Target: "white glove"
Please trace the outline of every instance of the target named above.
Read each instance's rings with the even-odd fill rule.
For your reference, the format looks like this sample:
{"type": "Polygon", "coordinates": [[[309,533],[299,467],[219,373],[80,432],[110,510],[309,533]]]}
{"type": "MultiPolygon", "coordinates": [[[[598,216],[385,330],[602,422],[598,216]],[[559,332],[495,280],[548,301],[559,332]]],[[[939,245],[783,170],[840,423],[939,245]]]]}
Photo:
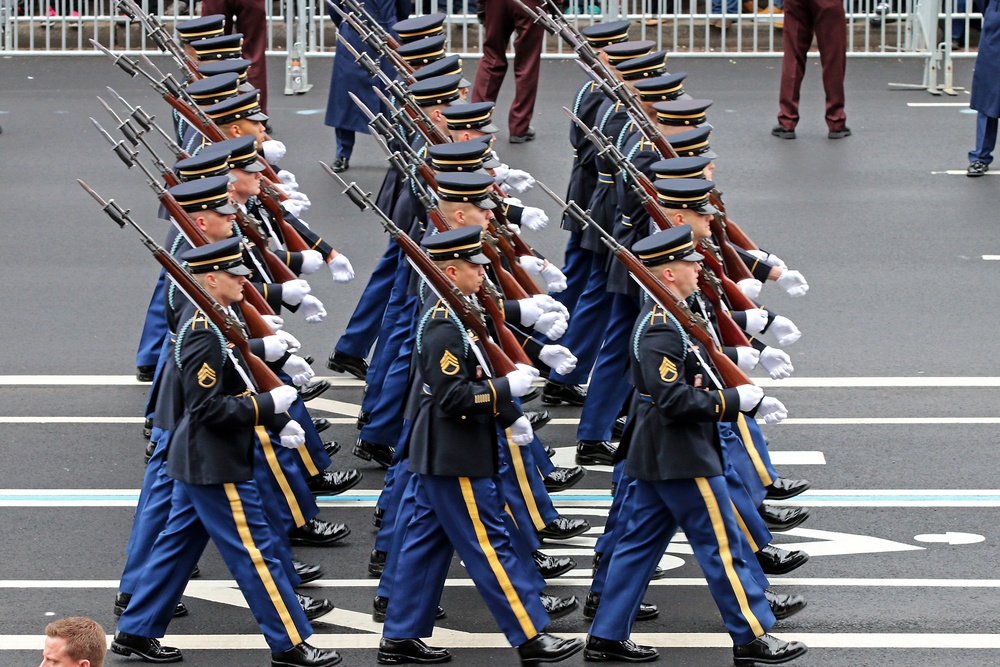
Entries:
{"type": "Polygon", "coordinates": [[[287,423],[284,428],[279,433],[281,446],[291,449],[296,449],[305,443],[305,432],[297,421],[293,420],[287,423]]]}
{"type": "Polygon", "coordinates": [[[338,253],[335,257],[328,262],[332,277],[334,282],[343,283],[353,280],[355,276],[354,270],[347,256],[342,253],[338,253]]]}
{"type": "Polygon", "coordinates": [[[533,328],[540,333],[552,340],[558,340],[566,331],[568,327],[568,321],[562,313],[556,311],[542,314],[534,324],[533,328]]]}
{"type": "Polygon", "coordinates": [[[306,207],[303,202],[292,198],[281,200],[281,205],[284,210],[297,218],[301,216],[306,207]]]}
{"type": "Polygon", "coordinates": [[[533,430],[529,421],[526,417],[522,415],[509,428],[511,441],[516,445],[523,447],[531,443],[534,437],[533,430]]]}
{"type": "Polygon", "coordinates": [[[283,142],[276,140],[270,139],[262,142],[261,147],[266,161],[271,164],[277,164],[285,155],[287,151],[283,142]]]}
{"type": "Polygon", "coordinates": [[[740,385],[736,387],[739,395],[739,408],[741,412],[748,412],[754,408],[761,400],[764,396],[764,392],[762,388],[752,385],[740,385]]]}
{"type": "Polygon", "coordinates": [[[549,219],[545,212],[540,208],[529,206],[523,208],[521,219],[521,224],[530,230],[536,232],[544,229],[547,224],[549,219]]]}
{"type": "Polygon", "coordinates": [[[267,314],[261,316],[267,323],[270,328],[271,328],[272,332],[276,333],[280,330],[284,323],[283,318],[276,315],[265,315],[267,314]]]}
{"type": "Polygon", "coordinates": [[[774,424],[779,423],[788,417],[786,407],[777,399],[766,395],[761,402],[757,414],[758,417],[762,417],[766,424],[774,424]]]}
{"type": "Polygon", "coordinates": [[[295,201],[300,204],[298,213],[294,213],[295,217],[301,217],[301,213],[306,212],[311,206],[311,201],[307,195],[299,191],[294,191],[288,195],[289,197],[289,201],[295,201]]]}
{"type": "Polygon", "coordinates": [[[558,293],[564,291],[567,287],[567,283],[566,278],[562,271],[552,263],[547,263],[541,271],[542,278],[546,281],[547,292],[552,293],[558,293]]]}
{"type": "Polygon", "coordinates": [[[737,285],[747,298],[752,299],[756,299],[759,295],[762,288],[762,284],[760,281],[753,278],[748,278],[738,282],[737,285]]]}
{"type": "Polygon", "coordinates": [[[305,250],[301,252],[302,260],[301,273],[305,275],[309,275],[317,271],[324,262],[323,254],[315,250],[305,250]]]}
{"type": "Polygon", "coordinates": [[[760,353],[760,363],[769,374],[771,378],[775,380],[782,379],[789,377],[794,370],[789,355],[782,350],[771,346],[766,346],[760,353]]]}
{"type": "Polygon", "coordinates": [[[754,369],[760,360],[760,352],[754,348],[749,346],[741,346],[736,348],[737,356],[737,366],[744,371],[749,371],[754,369]]]}
{"type": "Polygon", "coordinates": [[[756,258],[778,267],[785,270],[787,267],[784,261],[777,256],[761,250],[749,250],[745,251],[756,258]]]}
{"type": "Polygon", "coordinates": [[[560,345],[543,345],[539,352],[539,359],[551,368],[561,375],[565,375],[573,371],[577,364],[577,359],[567,347],[560,345]]]}
{"type": "Polygon", "coordinates": [[[261,339],[264,346],[264,360],[268,362],[274,362],[281,358],[285,353],[287,349],[286,343],[277,335],[271,335],[261,339]]]}
{"type": "Polygon", "coordinates": [[[769,330],[777,339],[779,345],[784,346],[792,344],[801,337],[801,333],[791,320],[781,315],[775,317],[770,326],[769,330]]]}
{"type": "Polygon", "coordinates": [[[300,311],[308,323],[315,323],[322,322],[327,313],[321,301],[312,295],[306,295],[303,299],[301,303],[300,311]]]}
{"type": "Polygon", "coordinates": [[[517,236],[521,236],[521,226],[513,223],[507,223],[506,226],[508,230],[512,233],[517,236]]]}
{"type": "Polygon", "coordinates": [[[746,323],[745,332],[752,334],[757,334],[767,327],[768,321],[768,315],[766,311],[762,309],[757,308],[749,310],[743,312],[746,314],[746,323]]]}
{"type": "Polygon", "coordinates": [[[286,331],[278,329],[275,334],[285,343],[287,351],[291,353],[297,352],[301,347],[300,342],[292,335],[286,331]]]}
{"type": "Polygon", "coordinates": [[[300,279],[294,279],[282,283],[282,301],[287,304],[293,306],[300,304],[305,296],[311,292],[311,287],[307,281],[300,279]]]}
{"type": "Polygon", "coordinates": [[[532,295],[532,299],[542,308],[543,312],[560,312],[565,318],[569,319],[569,313],[567,308],[562,304],[547,294],[541,294],[537,295],[532,295]]]}
{"type": "Polygon", "coordinates": [[[517,302],[520,308],[520,324],[524,326],[533,326],[539,319],[544,311],[531,297],[526,299],[522,299],[517,302]]]}
{"type": "Polygon", "coordinates": [[[542,271],[545,265],[545,260],[532,255],[523,255],[516,258],[519,264],[531,277],[542,277],[542,271]]]}
{"type": "Polygon", "coordinates": [[[522,396],[530,391],[532,383],[539,375],[538,371],[532,367],[524,364],[516,364],[517,368],[506,375],[512,396],[517,397],[522,396]]]}
{"type": "MultiPolygon", "coordinates": [[[[510,173],[510,167],[504,163],[501,164],[493,169],[494,181],[497,185],[501,185],[510,173]]],[[[494,158],[496,158],[496,153],[494,152],[494,158]]]]}
{"type": "Polygon", "coordinates": [[[523,202],[519,198],[511,196],[502,198],[504,202],[511,205],[522,207],[524,206],[523,202]]]}
{"type": "Polygon", "coordinates": [[[789,296],[794,297],[802,296],[808,291],[809,287],[803,275],[798,271],[785,268],[776,281],[777,285],[783,289],[789,296]]]}
{"type": "Polygon", "coordinates": [[[501,189],[517,194],[521,194],[533,188],[535,184],[535,180],[529,172],[520,169],[508,168],[508,172],[506,176],[500,184],[501,189]]]}
{"type": "Polygon", "coordinates": [[[273,389],[269,393],[274,403],[275,414],[280,414],[287,411],[298,397],[298,392],[291,386],[283,385],[273,389]]]}
{"type": "Polygon", "coordinates": [[[290,376],[294,385],[299,386],[305,385],[316,374],[304,358],[293,354],[288,359],[281,369],[290,376]]]}
{"type": "Polygon", "coordinates": [[[282,190],[287,193],[297,191],[299,186],[295,175],[289,171],[281,168],[276,175],[283,186],[282,190]]]}

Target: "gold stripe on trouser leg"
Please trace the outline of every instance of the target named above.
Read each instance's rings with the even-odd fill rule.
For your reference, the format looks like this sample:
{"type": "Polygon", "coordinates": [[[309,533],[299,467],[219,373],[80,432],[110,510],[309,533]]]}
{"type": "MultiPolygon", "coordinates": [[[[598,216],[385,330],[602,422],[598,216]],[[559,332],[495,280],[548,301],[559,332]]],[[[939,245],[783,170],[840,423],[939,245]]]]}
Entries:
{"type": "Polygon", "coordinates": [[[246,549],[263,584],[294,647],[303,641],[283,599],[261,553],[255,544],[248,525],[240,496],[235,484],[227,482],[224,487],[231,509],[235,525],[243,545],[246,549]]]}
{"type": "Polygon", "coordinates": [[[738,416],[737,423],[740,435],[744,445],[764,486],[770,486],[774,481],[768,472],[755,446],[747,424],[745,415],[741,412],[738,416]]]}
{"type": "Polygon", "coordinates": [[[291,513],[296,527],[304,526],[306,522],[296,498],[277,459],[272,442],[265,428],[261,426],[254,428],[257,434],[270,469],[280,488],[291,513]]]}
{"type": "Polygon", "coordinates": [[[512,522],[517,529],[518,527],[516,519],[508,504],[505,504],[504,509],[506,513],[510,516],[512,522]]]}
{"type": "Polygon", "coordinates": [[[733,512],[741,531],[745,536],[753,552],[756,553],[759,549],[736,506],[730,501],[733,512]]]}
{"type": "Polygon", "coordinates": [[[314,461],[308,449],[305,444],[299,446],[296,450],[304,464],[309,476],[312,477],[320,474],[320,471],[314,461]]]}
{"type": "Polygon", "coordinates": [[[500,562],[493,546],[490,542],[485,527],[480,518],[470,479],[466,477],[459,477],[458,479],[467,511],[477,537],[477,542],[508,601],[525,635],[529,639],[535,637],[538,633],[508,575],[500,562]]]}
{"type": "Polygon", "coordinates": [[[744,588],[734,568],[728,538],[718,502],[708,480],[703,477],[697,477],[695,481],[704,500],[718,544],[720,557],[725,573],[740,607],[741,612],[748,623],[753,633],[758,637],[763,635],[765,631],[751,609],[744,588]]]}
{"type": "Polygon", "coordinates": [[[542,530],[546,525],[538,510],[528,478],[528,471],[525,467],[519,446],[512,441],[510,429],[506,429],[505,434],[508,444],[508,448],[511,453],[511,464],[518,482],[519,491],[524,500],[528,513],[536,530],[542,530]]]}

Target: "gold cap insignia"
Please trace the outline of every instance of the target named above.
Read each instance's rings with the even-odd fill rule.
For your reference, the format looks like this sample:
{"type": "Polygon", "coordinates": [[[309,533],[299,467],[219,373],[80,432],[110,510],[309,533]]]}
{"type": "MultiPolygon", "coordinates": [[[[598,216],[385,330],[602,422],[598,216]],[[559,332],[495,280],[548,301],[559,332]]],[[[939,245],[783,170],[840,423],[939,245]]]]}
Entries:
{"type": "Polygon", "coordinates": [[[202,365],[197,374],[199,385],[205,388],[209,388],[215,385],[216,381],[216,373],[206,362],[202,365]]]}
{"type": "Polygon", "coordinates": [[[664,356],[659,368],[660,379],[667,383],[675,381],[678,377],[678,373],[677,366],[668,357],[664,356]]]}
{"type": "Polygon", "coordinates": [[[440,361],[441,372],[448,376],[455,375],[458,371],[460,367],[458,358],[446,349],[440,361]]]}

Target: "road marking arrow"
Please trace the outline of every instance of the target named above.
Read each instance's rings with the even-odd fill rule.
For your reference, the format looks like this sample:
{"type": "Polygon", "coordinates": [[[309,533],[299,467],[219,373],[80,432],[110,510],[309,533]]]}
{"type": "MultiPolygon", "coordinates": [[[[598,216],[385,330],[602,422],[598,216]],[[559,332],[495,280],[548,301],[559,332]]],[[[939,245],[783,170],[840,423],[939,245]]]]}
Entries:
{"type": "Polygon", "coordinates": [[[946,543],[950,545],[973,544],[985,541],[985,536],[976,534],[955,532],[947,532],[943,534],[926,534],[916,535],[914,539],[921,542],[930,543],[946,543]]]}
{"type": "Polygon", "coordinates": [[[811,556],[826,556],[877,553],[923,550],[923,547],[897,542],[878,537],[812,529],[796,528],[782,534],[796,537],[809,538],[815,541],[788,544],[780,543],[775,545],[784,549],[795,550],[803,550],[811,556]]]}

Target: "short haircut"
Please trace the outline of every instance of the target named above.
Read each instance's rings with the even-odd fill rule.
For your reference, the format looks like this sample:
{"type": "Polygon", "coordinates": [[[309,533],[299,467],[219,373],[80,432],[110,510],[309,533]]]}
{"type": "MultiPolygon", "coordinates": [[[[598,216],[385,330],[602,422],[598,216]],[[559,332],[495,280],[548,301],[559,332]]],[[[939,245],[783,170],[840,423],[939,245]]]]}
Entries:
{"type": "Polygon", "coordinates": [[[90,661],[92,667],[103,667],[107,646],[107,642],[105,632],[101,625],[91,619],[83,617],[70,617],[54,621],[45,627],[46,636],[54,638],[62,638],[65,642],[65,650],[68,657],[76,662],[85,659],[90,661]]]}

